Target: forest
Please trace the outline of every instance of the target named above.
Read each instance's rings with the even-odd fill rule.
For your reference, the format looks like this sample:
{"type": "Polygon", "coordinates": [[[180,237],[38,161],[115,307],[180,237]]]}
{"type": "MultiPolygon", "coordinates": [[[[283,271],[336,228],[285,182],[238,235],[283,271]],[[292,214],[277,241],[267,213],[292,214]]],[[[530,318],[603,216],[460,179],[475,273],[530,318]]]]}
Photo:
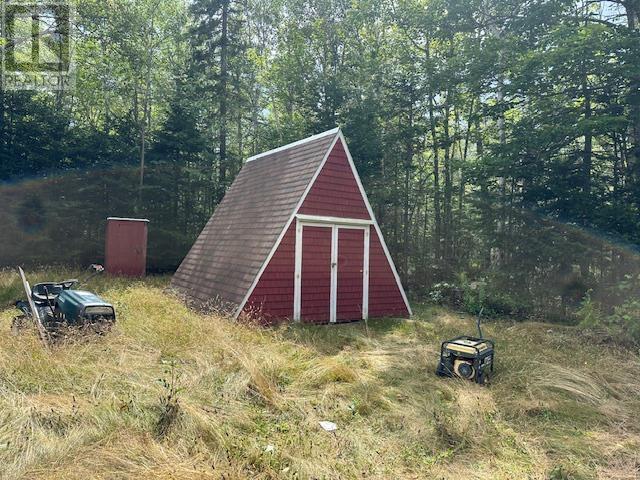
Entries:
{"type": "Polygon", "coordinates": [[[403,280],[412,296],[506,315],[567,320],[578,314],[587,321],[595,309],[626,323],[640,315],[640,261],[640,0],[512,0],[496,2],[481,0],[77,0],[72,26],[75,85],[68,90],[49,92],[0,90],[0,136],[1,264],[85,264],[102,255],[106,216],[136,216],[150,219],[149,271],[172,271],[180,263],[247,157],[340,125],[403,280]]]}

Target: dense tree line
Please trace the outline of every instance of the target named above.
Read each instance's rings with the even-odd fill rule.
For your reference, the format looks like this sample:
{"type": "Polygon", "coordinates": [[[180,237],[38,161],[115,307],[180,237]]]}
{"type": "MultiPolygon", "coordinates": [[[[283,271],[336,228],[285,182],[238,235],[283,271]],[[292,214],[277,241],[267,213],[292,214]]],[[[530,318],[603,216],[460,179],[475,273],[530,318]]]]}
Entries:
{"type": "Polygon", "coordinates": [[[174,268],[214,209],[247,156],[341,125],[405,282],[415,294],[426,293],[439,281],[466,287],[478,281],[496,293],[496,308],[537,310],[551,306],[562,313],[578,304],[591,289],[602,298],[616,297],[611,287],[638,272],[627,249],[597,239],[592,232],[632,244],[640,243],[640,8],[639,0],[545,0],[501,2],[482,0],[310,0],[109,0],[79,0],[75,29],[76,89],[59,93],[0,92],[0,179],[7,182],[68,172],[69,189],[63,180],[13,191],[13,222],[21,229],[22,245],[29,245],[34,209],[68,209],[62,216],[76,216],[77,235],[94,248],[101,243],[97,225],[108,214],[149,216],[152,221],[152,267],[174,268]]]}

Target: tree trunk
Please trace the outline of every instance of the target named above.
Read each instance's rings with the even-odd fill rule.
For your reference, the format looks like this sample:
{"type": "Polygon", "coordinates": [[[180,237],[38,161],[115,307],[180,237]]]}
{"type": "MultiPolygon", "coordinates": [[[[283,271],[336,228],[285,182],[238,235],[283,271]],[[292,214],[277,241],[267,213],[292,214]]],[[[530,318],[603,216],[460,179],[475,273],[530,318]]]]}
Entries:
{"type": "Polygon", "coordinates": [[[221,25],[220,62],[219,101],[219,153],[218,176],[218,194],[217,202],[221,201],[224,195],[226,188],[227,158],[227,127],[226,123],[227,111],[227,88],[228,66],[227,62],[228,48],[228,18],[229,0],[224,0],[222,4],[221,25]]]}
{"type": "Polygon", "coordinates": [[[411,91],[408,118],[408,126],[410,130],[410,134],[407,140],[407,145],[406,158],[404,164],[404,187],[403,224],[403,275],[405,284],[408,285],[409,278],[408,274],[409,268],[409,259],[410,253],[409,249],[410,239],[410,226],[409,213],[411,174],[414,151],[413,132],[414,115],[413,106],[413,87],[411,91]]]}
{"type": "Polygon", "coordinates": [[[148,49],[149,56],[147,60],[145,80],[145,90],[142,109],[142,119],[140,127],[140,166],[137,209],[142,208],[142,194],[144,183],[145,166],[146,146],[146,136],[147,130],[150,124],[150,103],[152,83],[151,80],[151,73],[153,60],[152,56],[153,54],[151,49],[148,49]]]}
{"type": "MultiPolygon", "coordinates": [[[[585,131],[584,134],[584,146],[582,172],[583,176],[583,191],[586,201],[588,202],[591,192],[592,151],[593,136],[590,124],[592,115],[591,98],[591,92],[587,84],[587,76],[585,75],[583,84],[584,106],[585,131]]],[[[589,208],[588,203],[584,207],[589,208]]]]}
{"type": "Polygon", "coordinates": [[[434,112],[434,100],[432,92],[429,96],[429,117],[434,157],[433,162],[434,188],[434,235],[433,239],[434,257],[437,263],[441,258],[441,241],[442,229],[440,192],[439,175],[439,148],[436,130],[436,122],[434,112]]]}
{"type": "Polygon", "coordinates": [[[613,193],[614,205],[617,212],[620,205],[620,162],[618,142],[617,133],[614,132],[612,137],[613,141],[613,180],[613,193]]]}
{"type": "Polygon", "coordinates": [[[243,154],[244,146],[243,138],[242,121],[242,113],[241,108],[238,113],[237,120],[237,125],[238,147],[238,157],[236,162],[237,166],[234,170],[234,175],[241,169],[242,165],[243,154]]]}
{"type": "Polygon", "coordinates": [[[427,265],[429,265],[428,256],[428,247],[429,215],[428,216],[429,208],[429,197],[427,193],[427,184],[428,178],[426,166],[425,164],[423,168],[422,168],[424,176],[424,213],[423,231],[422,238],[422,263],[424,270],[425,274],[425,278],[423,280],[423,286],[428,280],[426,277],[427,269],[427,265]]]}
{"type": "Polygon", "coordinates": [[[443,118],[444,148],[444,179],[445,183],[444,190],[444,230],[443,234],[444,240],[444,245],[443,254],[447,268],[451,265],[452,249],[452,195],[453,191],[452,184],[451,151],[451,142],[449,128],[450,102],[450,93],[448,93],[446,98],[443,118]]]}
{"type": "Polygon", "coordinates": [[[466,185],[465,172],[464,168],[466,164],[468,156],[471,133],[473,125],[473,119],[475,103],[475,98],[472,97],[467,120],[466,130],[463,148],[461,154],[459,173],[458,211],[457,228],[456,253],[461,252],[462,233],[464,214],[463,210],[466,185]]]}
{"type": "MultiPolygon", "coordinates": [[[[630,123],[630,131],[631,149],[627,158],[627,164],[628,180],[630,184],[635,192],[635,201],[636,205],[640,206],[640,76],[636,73],[631,77],[628,99],[630,123]]],[[[620,3],[625,7],[627,19],[628,29],[634,32],[640,30],[640,0],[628,0],[620,3]]]]}
{"type": "Polygon", "coordinates": [[[0,75],[0,160],[4,161],[4,155],[6,154],[5,147],[5,138],[6,140],[5,131],[5,95],[3,75],[0,75]]]}

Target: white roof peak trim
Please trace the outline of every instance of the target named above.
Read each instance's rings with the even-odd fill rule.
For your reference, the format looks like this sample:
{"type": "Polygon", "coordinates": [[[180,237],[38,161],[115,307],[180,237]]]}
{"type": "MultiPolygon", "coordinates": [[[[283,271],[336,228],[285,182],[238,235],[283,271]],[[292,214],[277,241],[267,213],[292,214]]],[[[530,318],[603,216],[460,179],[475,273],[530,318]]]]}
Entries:
{"type": "Polygon", "coordinates": [[[120,217],[107,217],[107,220],[122,221],[141,222],[147,222],[148,224],[149,220],[147,219],[134,218],[120,217]]]}
{"type": "Polygon", "coordinates": [[[314,140],[340,132],[340,128],[336,126],[336,128],[314,135],[301,140],[296,141],[288,144],[247,158],[246,163],[263,157],[269,155],[291,148],[314,140]]]}

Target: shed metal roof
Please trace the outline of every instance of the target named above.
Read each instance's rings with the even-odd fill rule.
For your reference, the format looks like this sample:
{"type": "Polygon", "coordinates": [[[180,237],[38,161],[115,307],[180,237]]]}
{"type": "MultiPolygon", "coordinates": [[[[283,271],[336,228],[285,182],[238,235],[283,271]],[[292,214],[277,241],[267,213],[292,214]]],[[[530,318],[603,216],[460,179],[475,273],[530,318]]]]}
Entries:
{"type": "Polygon", "coordinates": [[[241,303],[295,210],[300,200],[339,134],[338,128],[252,157],[247,161],[173,277],[171,284],[174,288],[201,303],[211,302],[236,307],[241,303]]]}

